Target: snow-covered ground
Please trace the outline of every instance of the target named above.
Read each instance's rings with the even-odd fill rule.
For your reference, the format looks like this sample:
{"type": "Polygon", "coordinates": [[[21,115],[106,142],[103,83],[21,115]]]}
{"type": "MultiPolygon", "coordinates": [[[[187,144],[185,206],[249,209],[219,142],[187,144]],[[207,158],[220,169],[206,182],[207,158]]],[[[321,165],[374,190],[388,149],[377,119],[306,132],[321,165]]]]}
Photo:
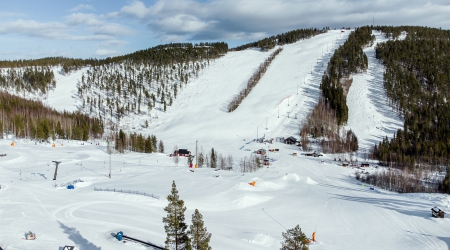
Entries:
{"type": "MultiPolygon", "coordinates": [[[[104,143],[96,144],[60,141],[53,146],[18,140],[10,147],[11,140],[0,140],[0,163],[0,246],[5,249],[54,249],[66,245],[75,245],[82,249],[146,249],[138,244],[117,242],[110,234],[122,231],[128,235],[160,245],[164,245],[165,235],[162,219],[167,202],[165,198],[170,192],[172,181],[176,181],[180,196],[187,208],[186,217],[188,224],[195,209],[199,210],[212,237],[211,244],[214,249],[280,249],[281,233],[298,224],[309,237],[316,230],[318,242],[311,245],[310,249],[448,249],[450,245],[450,219],[431,219],[431,208],[436,205],[450,213],[450,199],[449,195],[431,194],[403,195],[370,188],[356,181],[353,175],[356,169],[340,167],[332,160],[333,156],[317,158],[303,156],[297,146],[281,144],[262,144],[251,141],[257,137],[297,136],[300,122],[312,109],[317,102],[320,80],[331,54],[326,52],[346,40],[348,32],[331,31],[310,39],[286,46],[273,62],[259,83],[236,111],[227,114],[226,106],[269,53],[250,50],[229,53],[218,60],[182,91],[172,107],[147,128],[135,132],[154,134],[166,144],[166,152],[171,152],[174,145],[194,151],[196,140],[206,154],[213,147],[220,153],[233,155],[236,169],[241,158],[260,148],[279,148],[279,152],[269,154],[274,160],[271,166],[252,173],[241,173],[237,171],[216,171],[206,168],[189,171],[184,157],[177,165],[167,154],[147,154],[131,153],[112,155],[112,179],[108,178],[108,157],[104,143]],[[158,195],[159,199],[134,194],[94,191],[93,187],[131,190],[158,195]],[[35,241],[23,241],[24,233],[30,230],[38,234],[35,241]],[[56,182],[52,180],[54,172],[53,160],[61,161],[56,182]],[[66,189],[66,184],[75,182],[75,190],[66,189]],[[247,185],[256,180],[256,186],[247,185]]],[[[368,109],[360,119],[366,119],[366,115],[378,118],[383,109],[368,109]]],[[[55,98],[51,105],[61,107],[65,100],[55,98]]],[[[369,91],[367,99],[376,98],[376,91],[369,91]]],[[[369,56],[369,71],[374,66],[369,56]]],[[[140,119],[128,121],[139,125],[140,119]]],[[[374,68],[371,74],[377,78],[374,68]]]]}
{"type": "Polygon", "coordinates": [[[77,84],[81,79],[82,75],[85,74],[89,67],[80,68],[82,69],[76,71],[69,74],[61,74],[61,66],[53,67],[53,70],[57,84],[55,89],[49,91],[47,99],[42,101],[46,104],[51,107],[55,108],[60,111],[64,111],[65,110],[70,112],[78,110],[78,106],[81,106],[81,103],[79,103],[77,95],[77,84]]]}
{"type": "Polygon", "coordinates": [[[447,249],[450,245],[450,218],[440,219],[431,218],[431,208],[436,205],[450,213],[450,199],[449,195],[431,194],[403,195],[377,190],[371,190],[353,178],[354,169],[340,167],[328,158],[321,164],[318,158],[291,155],[295,147],[277,143],[270,146],[280,148],[279,152],[271,155],[275,160],[272,166],[253,173],[244,173],[203,168],[190,172],[182,159],[177,167],[166,154],[144,154],[132,153],[112,156],[112,179],[108,179],[108,156],[105,152],[105,147],[65,141],[62,146],[41,145],[17,140],[15,147],[9,146],[9,140],[0,140],[1,153],[8,154],[0,161],[0,246],[7,250],[54,249],[66,245],[75,245],[82,249],[146,249],[134,243],[120,243],[109,234],[121,231],[128,235],[160,245],[164,243],[165,235],[162,219],[165,214],[163,209],[167,202],[165,198],[170,192],[172,180],[176,181],[180,196],[185,202],[187,223],[196,208],[202,213],[206,226],[213,236],[211,242],[213,249],[280,249],[283,231],[298,224],[309,237],[316,230],[318,243],[311,245],[311,249],[447,249]],[[141,195],[96,191],[92,187],[122,189],[149,193],[159,196],[160,200],[141,195]],[[35,241],[23,241],[24,233],[30,230],[38,235],[35,241]],[[53,181],[54,167],[52,160],[61,160],[56,181],[53,181]],[[66,189],[65,184],[77,181],[74,190],[66,189]],[[256,186],[247,185],[256,179],[256,186]],[[328,200],[327,205],[321,218],[322,211],[328,200]]]}
{"type": "MultiPolygon", "coordinates": [[[[383,79],[384,67],[382,63],[375,58],[375,47],[377,43],[389,40],[380,32],[372,31],[376,38],[374,45],[363,49],[368,58],[369,65],[367,72],[353,75],[353,82],[349,90],[347,97],[347,104],[349,111],[348,125],[355,133],[358,139],[359,146],[362,157],[366,158],[368,155],[363,156],[363,154],[369,154],[374,145],[379,143],[384,137],[392,138],[397,129],[402,129],[404,122],[403,117],[400,116],[398,111],[392,108],[387,99],[383,85],[383,79]]],[[[405,39],[403,35],[400,39],[405,39]]]]}

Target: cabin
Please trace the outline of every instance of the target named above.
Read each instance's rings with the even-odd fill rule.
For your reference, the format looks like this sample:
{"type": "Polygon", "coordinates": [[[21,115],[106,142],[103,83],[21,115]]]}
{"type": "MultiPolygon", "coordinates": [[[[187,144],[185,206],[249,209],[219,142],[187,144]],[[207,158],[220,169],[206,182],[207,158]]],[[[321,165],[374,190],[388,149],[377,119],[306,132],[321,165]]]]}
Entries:
{"type": "Polygon", "coordinates": [[[297,153],[294,153],[291,155],[296,156],[297,156],[297,153]]]}
{"type": "Polygon", "coordinates": [[[347,162],[343,162],[342,165],[344,167],[348,167],[349,165],[349,163],[347,162]]]}
{"type": "Polygon", "coordinates": [[[191,154],[191,152],[186,149],[181,149],[174,151],[174,154],[172,155],[177,156],[182,156],[189,157],[191,154]]]}
{"type": "Polygon", "coordinates": [[[431,209],[432,213],[432,217],[437,218],[444,218],[445,212],[440,209],[436,206],[431,209]]]}
{"type": "Polygon", "coordinates": [[[297,141],[297,139],[295,139],[295,138],[291,136],[292,137],[288,137],[287,140],[286,138],[284,142],[286,143],[284,144],[288,144],[295,145],[297,141]]]}
{"type": "Polygon", "coordinates": [[[370,164],[367,162],[363,162],[362,164],[361,162],[361,167],[370,167],[370,164]]]}
{"type": "Polygon", "coordinates": [[[266,154],[266,150],[264,149],[259,149],[257,152],[257,154],[264,155],[266,154]]]}

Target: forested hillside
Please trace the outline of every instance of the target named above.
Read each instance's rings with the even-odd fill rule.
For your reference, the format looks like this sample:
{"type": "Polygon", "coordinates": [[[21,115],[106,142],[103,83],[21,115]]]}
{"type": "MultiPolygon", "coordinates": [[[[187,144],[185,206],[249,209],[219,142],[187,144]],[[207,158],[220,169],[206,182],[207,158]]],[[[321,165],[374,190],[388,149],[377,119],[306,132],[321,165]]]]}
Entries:
{"type": "Polygon", "coordinates": [[[280,34],[259,40],[260,41],[253,42],[236,47],[231,49],[233,51],[238,51],[243,50],[254,47],[263,50],[268,50],[273,48],[277,45],[291,44],[303,39],[307,39],[319,34],[327,32],[329,29],[329,27],[326,27],[321,30],[315,28],[305,29],[300,29],[289,31],[285,33],[280,34]]]}
{"type": "Polygon", "coordinates": [[[395,37],[403,31],[408,32],[405,40],[391,40],[387,42],[378,44],[376,48],[376,57],[382,61],[386,68],[384,76],[384,86],[388,97],[397,110],[403,115],[405,120],[403,130],[398,130],[392,140],[385,139],[374,147],[374,155],[382,162],[402,166],[412,166],[416,163],[427,163],[431,165],[447,165],[450,154],[450,106],[449,102],[450,94],[450,57],[448,53],[450,49],[450,31],[432,28],[416,27],[377,27],[388,35],[395,37]]]}
{"type": "Polygon", "coordinates": [[[3,136],[3,132],[12,134],[19,138],[42,139],[46,140],[50,138],[56,139],[60,138],[69,139],[87,140],[90,139],[101,138],[103,134],[103,122],[97,118],[92,118],[78,112],[72,113],[65,112],[61,113],[44,106],[41,102],[28,100],[0,91],[0,113],[1,117],[0,124],[0,136],[3,136]]]}
{"type": "Polygon", "coordinates": [[[0,69],[0,90],[5,90],[9,92],[18,92],[29,93],[34,92],[40,94],[44,94],[51,88],[56,87],[56,82],[55,77],[53,72],[49,66],[27,66],[29,67],[18,68],[0,69]]]}
{"type": "MultiPolygon", "coordinates": [[[[189,43],[182,43],[161,45],[129,54],[105,59],[77,59],[57,57],[30,60],[0,61],[0,88],[4,101],[0,102],[2,113],[1,131],[10,131],[18,137],[45,139],[50,137],[86,140],[100,137],[103,133],[103,127],[108,125],[119,135],[116,129],[120,126],[120,121],[123,116],[133,114],[140,115],[146,113],[151,120],[150,111],[154,109],[165,111],[192,77],[197,77],[201,71],[209,65],[211,61],[228,52],[228,45],[222,42],[193,44],[189,43]],[[26,100],[6,93],[15,93],[25,97],[32,96],[40,98],[45,97],[49,90],[57,86],[53,68],[60,65],[63,74],[69,74],[84,67],[89,68],[78,81],[77,86],[81,113],[61,113],[46,107],[40,102],[26,100]],[[109,122],[103,125],[107,118],[109,122]]],[[[123,134],[120,140],[114,137],[119,143],[115,147],[120,151],[127,149],[145,152],[155,152],[157,147],[142,149],[138,142],[142,135],[129,135],[123,134]]]]}

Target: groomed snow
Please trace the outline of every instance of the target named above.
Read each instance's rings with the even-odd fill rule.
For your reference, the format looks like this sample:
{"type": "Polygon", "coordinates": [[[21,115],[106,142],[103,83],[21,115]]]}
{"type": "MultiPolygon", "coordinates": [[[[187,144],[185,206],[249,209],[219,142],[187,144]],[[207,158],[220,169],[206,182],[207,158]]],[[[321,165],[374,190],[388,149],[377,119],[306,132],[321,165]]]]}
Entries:
{"type": "Polygon", "coordinates": [[[353,75],[353,82],[349,90],[347,97],[347,105],[349,109],[348,125],[354,132],[358,139],[359,147],[361,152],[369,154],[374,145],[379,143],[384,137],[392,138],[397,129],[402,129],[404,122],[403,117],[400,116],[398,111],[394,110],[388,101],[383,84],[384,65],[375,57],[375,47],[377,43],[389,40],[380,32],[373,31],[376,40],[373,46],[365,48],[364,51],[368,58],[369,65],[367,72],[353,75]]]}
{"type": "Polygon", "coordinates": [[[446,249],[450,246],[450,218],[440,219],[431,218],[431,208],[436,205],[450,213],[450,196],[440,194],[396,194],[363,186],[352,177],[355,170],[339,166],[326,157],[324,163],[320,163],[319,159],[302,156],[295,157],[288,153],[297,149],[292,146],[277,143],[270,145],[281,149],[272,155],[275,160],[272,166],[253,173],[244,173],[202,168],[190,173],[183,158],[177,167],[166,154],[146,154],[130,153],[112,156],[112,179],[108,179],[108,156],[105,152],[105,147],[64,141],[64,146],[36,145],[32,142],[16,141],[16,147],[9,146],[10,140],[0,140],[1,153],[8,154],[0,160],[0,246],[7,250],[54,249],[66,245],[75,245],[82,249],[146,249],[138,244],[117,242],[110,234],[122,231],[128,235],[160,245],[164,245],[165,235],[162,219],[167,202],[165,198],[170,192],[172,180],[176,181],[180,196],[187,208],[186,219],[188,223],[196,207],[202,213],[206,226],[213,236],[211,242],[213,249],[280,249],[281,233],[298,224],[309,237],[316,229],[318,242],[312,245],[311,249],[446,249]],[[160,200],[141,195],[101,191],[93,191],[94,187],[140,191],[160,196],[160,200]],[[35,241],[23,241],[24,233],[30,230],[38,235],[35,241]],[[53,181],[54,167],[52,160],[61,160],[56,181],[53,181]],[[73,190],[66,189],[66,184],[77,181],[73,190]],[[256,179],[256,186],[247,185],[256,179]],[[329,201],[321,218],[322,210],[329,201]]]}

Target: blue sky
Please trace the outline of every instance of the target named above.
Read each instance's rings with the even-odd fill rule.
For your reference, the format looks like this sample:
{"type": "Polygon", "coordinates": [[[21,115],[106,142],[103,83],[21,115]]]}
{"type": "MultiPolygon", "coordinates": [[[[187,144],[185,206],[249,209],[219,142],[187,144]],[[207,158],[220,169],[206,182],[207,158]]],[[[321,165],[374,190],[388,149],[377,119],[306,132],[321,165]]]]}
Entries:
{"type": "Polygon", "coordinates": [[[224,41],[232,47],[297,28],[322,27],[328,26],[332,28],[361,26],[371,24],[375,17],[375,24],[386,25],[417,25],[450,29],[450,1],[446,0],[425,1],[421,0],[257,0],[154,0],[150,1],[124,0],[76,0],[72,1],[58,0],[1,0],[0,5],[0,60],[28,59],[55,56],[82,58],[96,57],[101,58],[129,53],[161,44],[173,42],[224,41]]]}

